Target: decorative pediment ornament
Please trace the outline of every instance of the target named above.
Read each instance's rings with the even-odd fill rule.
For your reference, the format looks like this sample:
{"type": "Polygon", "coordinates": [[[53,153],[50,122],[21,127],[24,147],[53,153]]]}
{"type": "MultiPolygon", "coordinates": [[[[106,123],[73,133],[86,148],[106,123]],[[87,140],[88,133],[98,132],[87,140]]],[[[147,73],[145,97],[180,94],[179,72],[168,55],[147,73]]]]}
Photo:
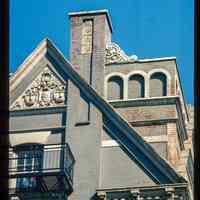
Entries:
{"type": "Polygon", "coordinates": [[[53,73],[47,66],[42,72],[33,82],[25,91],[14,103],[11,107],[11,110],[21,109],[32,108],[48,107],[49,106],[64,105],[65,101],[65,86],[53,73]]]}
{"type": "Polygon", "coordinates": [[[112,44],[107,45],[106,50],[106,64],[113,63],[117,63],[129,61],[133,61],[133,59],[125,54],[123,50],[116,44],[114,43],[110,43],[112,44]]]}

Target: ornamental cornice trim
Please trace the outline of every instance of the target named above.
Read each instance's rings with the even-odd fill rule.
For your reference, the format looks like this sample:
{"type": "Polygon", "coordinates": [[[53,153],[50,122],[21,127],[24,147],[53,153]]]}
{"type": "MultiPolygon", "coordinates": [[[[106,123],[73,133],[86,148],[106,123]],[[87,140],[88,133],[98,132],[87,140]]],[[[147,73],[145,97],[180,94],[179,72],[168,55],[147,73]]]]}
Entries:
{"type": "Polygon", "coordinates": [[[177,100],[177,97],[166,97],[162,98],[146,98],[140,99],[126,100],[110,101],[107,102],[112,105],[115,108],[121,107],[138,106],[149,106],[166,105],[175,104],[177,100]]]}
{"type": "Polygon", "coordinates": [[[112,44],[107,45],[106,50],[106,64],[117,63],[127,62],[132,61],[136,61],[131,57],[127,56],[121,48],[115,43],[110,43],[112,44]]]}

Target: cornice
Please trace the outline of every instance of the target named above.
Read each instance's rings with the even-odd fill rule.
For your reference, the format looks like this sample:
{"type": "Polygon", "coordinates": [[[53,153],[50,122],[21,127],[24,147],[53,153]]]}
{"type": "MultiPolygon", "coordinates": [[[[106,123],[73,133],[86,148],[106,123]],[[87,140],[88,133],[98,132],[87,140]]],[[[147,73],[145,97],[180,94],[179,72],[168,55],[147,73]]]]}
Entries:
{"type": "Polygon", "coordinates": [[[147,189],[162,189],[171,187],[180,188],[188,188],[188,183],[177,183],[173,184],[168,184],[156,185],[148,186],[136,187],[132,187],[116,188],[98,188],[96,191],[114,192],[121,191],[119,192],[124,191],[130,190],[137,189],[137,188],[141,190],[145,189],[149,190],[147,189]]]}
{"type": "Polygon", "coordinates": [[[142,98],[138,99],[122,100],[118,100],[108,101],[108,103],[109,103],[115,108],[131,107],[142,106],[150,106],[167,105],[176,104],[176,102],[179,97],[177,96],[168,96],[164,97],[160,97],[142,98]]]}
{"type": "Polygon", "coordinates": [[[149,125],[159,125],[169,123],[174,122],[176,123],[178,119],[176,118],[168,118],[164,119],[147,120],[137,121],[133,121],[129,122],[130,124],[134,126],[149,125]]]}
{"type": "Polygon", "coordinates": [[[156,58],[144,59],[128,60],[120,62],[107,63],[106,66],[113,65],[129,64],[140,63],[144,63],[159,62],[172,61],[176,60],[176,57],[162,57],[160,58],[156,58]]]}
{"type": "Polygon", "coordinates": [[[68,106],[64,105],[65,106],[56,106],[36,108],[32,108],[24,109],[14,110],[10,111],[10,117],[23,116],[35,115],[44,114],[45,114],[62,113],[66,111],[66,107],[68,106]]]}
{"type": "Polygon", "coordinates": [[[50,127],[41,128],[33,129],[24,129],[10,130],[9,131],[10,134],[15,134],[20,133],[18,134],[27,133],[25,134],[35,132],[50,131],[54,131],[65,130],[66,126],[54,126],[50,127]]]}

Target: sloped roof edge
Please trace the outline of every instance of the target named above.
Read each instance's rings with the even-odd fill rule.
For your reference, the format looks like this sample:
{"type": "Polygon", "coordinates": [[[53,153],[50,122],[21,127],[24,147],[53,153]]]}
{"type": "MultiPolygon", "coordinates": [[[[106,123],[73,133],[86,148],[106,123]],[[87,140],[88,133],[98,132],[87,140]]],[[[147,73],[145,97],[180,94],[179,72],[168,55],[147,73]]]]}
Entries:
{"type": "Polygon", "coordinates": [[[49,40],[48,38],[44,38],[37,46],[29,55],[24,61],[17,69],[12,75],[10,78],[9,82],[10,86],[10,90],[12,90],[14,86],[14,85],[18,84],[16,82],[18,78],[24,74],[26,73],[24,73],[28,68],[28,66],[32,64],[34,60],[40,56],[46,55],[45,54],[47,50],[47,44],[49,40]]]}
{"type": "Polygon", "coordinates": [[[115,112],[113,107],[108,103],[100,96],[98,94],[95,89],[90,86],[73,68],[72,64],[68,60],[67,61],[63,55],[49,39],[45,38],[23,63],[11,78],[10,82],[11,84],[18,79],[19,75],[25,70],[29,63],[32,63],[34,59],[38,56],[39,52],[43,51],[42,52],[52,57],[71,80],[93,103],[108,119],[112,121],[112,122],[121,132],[127,136],[132,144],[137,146],[144,154],[155,167],[163,174],[170,183],[174,183],[174,182],[178,183],[185,182],[185,179],[178,175],[172,167],[163,159],[159,156],[149,144],[144,141],[142,137],[137,134],[131,127],[127,121],[123,119],[120,115],[115,112]]]}
{"type": "Polygon", "coordinates": [[[99,96],[95,89],[90,86],[73,68],[72,64],[68,61],[66,60],[62,54],[53,44],[49,39],[48,42],[48,47],[49,47],[48,51],[52,57],[52,54],[58,58],[57,60],[60,62],[62,68],[67,74],[75,85],[92,101],[94,105],[96,105],[99,110],[115,124],[123,133],[127,135],[131,142],[139,148],[140,148],[143,153],[148,157],[150,162],[153,162],[155,167],[159,169],[161,173],[162,173],[172,182],[185,182],[185,180],[175,172],[175,170],[164,160],[160,157],[148,143],[144,141],[142,137],[137,134],[131,127],[127,121],[123,119],[120,115],[115,112],[111,105],[104,100],[101,96],[99,96]]]}

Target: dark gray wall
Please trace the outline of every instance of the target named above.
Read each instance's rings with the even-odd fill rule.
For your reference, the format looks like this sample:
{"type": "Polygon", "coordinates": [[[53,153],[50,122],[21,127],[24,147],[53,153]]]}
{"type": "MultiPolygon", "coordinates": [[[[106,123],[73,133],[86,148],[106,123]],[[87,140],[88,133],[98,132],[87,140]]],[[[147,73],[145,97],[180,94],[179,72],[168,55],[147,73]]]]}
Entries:
{"type": "Polygon", "coordinates": [[[36,115],[23,115],[10,117],[9,123],[10,129],[10,131],[15,131],[37,129],[42,129],[47,128],[51,129],[52,128],[64,126],[63,121],[64,119],[65,121],[65,114],[63,113],[59,113],[43,114],[39,113],[36,115]]]}

